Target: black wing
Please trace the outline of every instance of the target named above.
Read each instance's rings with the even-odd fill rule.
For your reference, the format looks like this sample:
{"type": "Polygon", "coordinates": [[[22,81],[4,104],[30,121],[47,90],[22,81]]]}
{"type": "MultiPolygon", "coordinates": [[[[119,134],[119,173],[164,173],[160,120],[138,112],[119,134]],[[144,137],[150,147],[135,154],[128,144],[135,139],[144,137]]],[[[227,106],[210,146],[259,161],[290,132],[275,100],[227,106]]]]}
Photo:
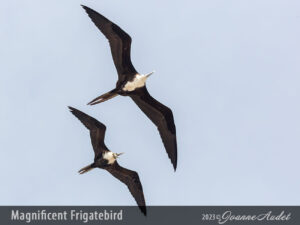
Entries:
{"type": "Polygon", "coordinates": [[[122,167],[115,161],[112,165],[106,168],[105,169],[109,172],[115,177],[125,184],[126,184],[130,192],[136,201],[141,211],[146,215],[146,206],[144,197],[143,190],[139,177],[137,172],[130,170],[127,169],[122,167]]]}
{"type": "Polygon", "coordinates": [[[92,117],[72,107],[68,107],[73,115],[75,115],[90,131],[90,135],[93,148],[95,153],[95,157],[97,157],[100,153],[101,155],[104,150],[107,150],[107,148],[104,143],[105,132],[106,130],[106,126],[92,117]]]}
{"type": "Polygon", "coordinates": [[[136,89],[130,96],[137,105],[157,127],[158,129],[166,150],[169,157],[170,158],[175,171],[176,170],[177,164],[177,149],[176,132],[176,128],[174,122],[173,114],[171,110],[167,107],[159,102],[150,95],[145,86],[142,88],[136,89]]]}
{"type": "Polygon", "coordinates": [[[118,26],[97,12],[85,6],[81,6],[84,8],[88,15],[101,32],[102,32],[109,41],[113,60],[119,76],[119,79],[124,80],[125,77],[132,76],[136,74],[137,72],[132,64],[130,55],[131,49],[131,37],[118,26]]]}

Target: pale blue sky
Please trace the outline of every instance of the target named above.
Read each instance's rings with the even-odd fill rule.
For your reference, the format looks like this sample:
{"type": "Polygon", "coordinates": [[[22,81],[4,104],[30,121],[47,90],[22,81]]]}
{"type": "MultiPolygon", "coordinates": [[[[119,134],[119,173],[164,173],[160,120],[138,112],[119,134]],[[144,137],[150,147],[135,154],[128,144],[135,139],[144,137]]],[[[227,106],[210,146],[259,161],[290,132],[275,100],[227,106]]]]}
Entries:
{"type": "Polygon", "coordinates": [[[77,1],[71,0],[30,0],[24,1],[11,0],[1,2],[0,15],[0,103],[0,155],[1,205],[135,205],[134,200],[125,186],[104,170],[96,170],[81,176],[76,171],[93,161],[93,153],[87,129],[67,110],[68,104],[95,117],[107,126],[106,144],[113,152],[125,152],[118,161],[121,165],[139,173],[148,205],[265,205],[300,204],[300,163],[300,43],[300,2],[296,0],[189,0],[185,1],[169,0],[164,1],[112,0],[77,1]],[[86,106],[87,102],[113,88],[117,79],[108,43],[79,5],[84,4],[98,11],[122,27],[132,38],[132,61],[140,73],[156,72],[147,83],[150,93],[173,110],[177,129],[178,153],[178,170],[174,173],[156,128],[129,98],[120,97],[93,107],[86,106]]]}

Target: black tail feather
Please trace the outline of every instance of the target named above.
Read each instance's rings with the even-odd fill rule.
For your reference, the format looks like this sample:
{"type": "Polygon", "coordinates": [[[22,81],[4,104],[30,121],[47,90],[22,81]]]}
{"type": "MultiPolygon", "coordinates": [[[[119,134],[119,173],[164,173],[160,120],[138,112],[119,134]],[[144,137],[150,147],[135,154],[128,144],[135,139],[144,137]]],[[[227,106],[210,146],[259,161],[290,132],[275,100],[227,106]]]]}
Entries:
{"type": "Polygon", "coordinates": [[[83,168],[78,171],[80,174],[83,174],[90,171],[91,170],[95,168],[91,166],[93,165],[91,164],[83,168]]]}
{"type": "Polygon", "coordinates": [[[111,90],[111,91],[104,94],[96,98],[87,104],[89,105],[93,105],[98,104],[102,102],[106,101],[118,95],[117,92],[117,91],[117,90],[115,89],[111,90]]]}

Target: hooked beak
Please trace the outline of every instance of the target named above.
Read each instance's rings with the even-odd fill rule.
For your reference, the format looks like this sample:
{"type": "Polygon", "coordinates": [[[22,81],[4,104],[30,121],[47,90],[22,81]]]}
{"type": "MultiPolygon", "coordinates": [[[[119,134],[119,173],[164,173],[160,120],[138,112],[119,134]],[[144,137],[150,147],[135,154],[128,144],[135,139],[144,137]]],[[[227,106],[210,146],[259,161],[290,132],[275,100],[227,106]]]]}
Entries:
{"type": "Polygon", "coordinates": [[[150,73],[146,75],[147,78],[152,75],[155,71],[155,70],[150,73]]]}
{"type": "Polygon", "coordinates": [[[125,153],[123,152],[121,153],[116,153],[116,156],[119,157],[121,155],[125,153]]]}

